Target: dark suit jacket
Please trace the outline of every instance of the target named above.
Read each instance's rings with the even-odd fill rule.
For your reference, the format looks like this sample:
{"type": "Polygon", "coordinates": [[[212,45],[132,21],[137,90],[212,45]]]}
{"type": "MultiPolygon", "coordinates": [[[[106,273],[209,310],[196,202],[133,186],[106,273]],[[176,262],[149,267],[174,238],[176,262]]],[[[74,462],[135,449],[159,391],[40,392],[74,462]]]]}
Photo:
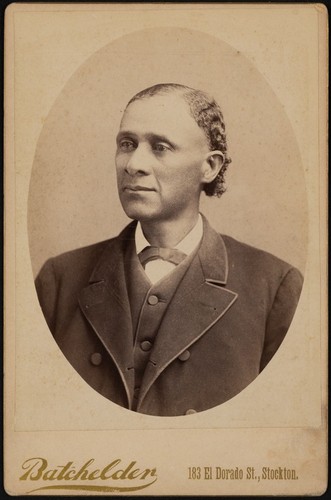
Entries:
{"type": "MultiPolygon", "coordinates": [[[[180,415],[208,409],[229,400],[250,384],[275,354],[287,331],[296,308],[302,285],[302,277],[298,270],[270,254],[216,233],[204,218],[204,235],[199,249],[177,290],[161,323],[142,382],[137,411],[146,414],[165,416],[180,415]]],[[[124,268],[123,253],[134,236],[135,223],[131,223],[117,238],[66,253],[46,262],[35,281],[41,306],[49,327],[65,356],[86,382],[105,397],[126,408],[130,408],[134,389],[133,350],[133,334],[124,268]]]]}

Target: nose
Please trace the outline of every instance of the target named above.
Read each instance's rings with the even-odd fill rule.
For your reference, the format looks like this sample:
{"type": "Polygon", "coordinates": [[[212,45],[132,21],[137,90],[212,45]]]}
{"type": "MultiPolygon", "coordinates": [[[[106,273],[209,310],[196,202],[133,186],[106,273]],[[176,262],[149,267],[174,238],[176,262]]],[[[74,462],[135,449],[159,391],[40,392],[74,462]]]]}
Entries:
{"type": "Polygon", "coordinates": [[[147,146],[143,144],[139,144],[136,148],[131,154],[126,165],[125,169],[128,174],[132,176],[139,175],[148,175],[151,171],[152,166],[151,163],[151,156],[147,146]]]}

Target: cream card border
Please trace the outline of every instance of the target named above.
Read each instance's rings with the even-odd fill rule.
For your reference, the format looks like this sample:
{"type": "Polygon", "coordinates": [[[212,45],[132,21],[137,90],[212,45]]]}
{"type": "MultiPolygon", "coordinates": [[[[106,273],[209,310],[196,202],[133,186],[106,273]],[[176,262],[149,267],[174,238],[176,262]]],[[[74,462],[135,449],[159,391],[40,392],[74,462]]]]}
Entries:
{"type": "MultiPolygon", "coordinates": [[[[326,316],[326,221],[327,191],[326,152],[327,14],[324,5],[208,4],[13,4],[6,11],[5,68],[5,349],[5,481],[7,491],[12,494],[24,494],[47,483],[41,479],[33,482],[20,480],[23,461],[33,457],[45,457],[51,468],[72,461],[78,468],[92,458],[99,469],[120,458],[122,468],[135,460],[140,470],[157,468],[157,481],[141,492],[148,495],[320,494],[326,486],[326,367],[327,363],[326,316]],[[182,419],[165,419],[133,414],[110,403],[90,389],[67,364],[48,332],[36,298],[27,239],[26,221],[29,180],[36,144],[46,116],[69,77],[90,55],[111,41],[137,30],[167,26],[193,29],[213,35],[241,51],[258,67],[285,107],[296,136],[303,161],[309,209],[309,233],[308,256],[303,293],[283,351],[263,374],[240,395],[220,407],[182,419]],[[252,467],[261,474],[262,467],[294,469],[296,479],[259,481],[247,479],[247,469],[252,467]],[[220,469],[244,469],[243,480],[216,479],[220,469]],[[191,479],[194,467],[201,467],[201,478],[191,479]],[[29,64],[21,58],[23,50],[29,64]],[[281,392],[276,394],[274,388],[280,386],[281,392]],[[208,479],[210,466],[212,478],[208,479]]],[[[115,486],[128,487],[138,481],[118,480],[115,486]]],[[[47,494],[68,494],[67,490],[48,490],[47,494]]]]}

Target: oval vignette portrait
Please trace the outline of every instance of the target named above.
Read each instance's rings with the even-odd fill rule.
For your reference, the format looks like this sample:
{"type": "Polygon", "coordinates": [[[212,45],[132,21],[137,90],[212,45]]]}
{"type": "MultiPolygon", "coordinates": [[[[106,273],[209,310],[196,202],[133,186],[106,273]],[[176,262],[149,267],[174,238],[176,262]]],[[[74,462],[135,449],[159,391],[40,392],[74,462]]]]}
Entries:
{"type": "Polygon", "coordinates": [[[31,176],[28,206],[28,228],[31,259],[39,301],[50,331],[67,360],[88,384],[107,399],[131,411],[156,416],[181,416],[208,410],[224,403],[243,391],[266,367],[281,346],[294,316],[302,287],[307,245],[307,203],[302,164],[296,139],[284,106],[257,67],[239,51],[214,37],[194,30],[157,28],[138,31],[115,40],[95,53],[76,70],[58,96],[45,121],[37,145],[31,176]]]}

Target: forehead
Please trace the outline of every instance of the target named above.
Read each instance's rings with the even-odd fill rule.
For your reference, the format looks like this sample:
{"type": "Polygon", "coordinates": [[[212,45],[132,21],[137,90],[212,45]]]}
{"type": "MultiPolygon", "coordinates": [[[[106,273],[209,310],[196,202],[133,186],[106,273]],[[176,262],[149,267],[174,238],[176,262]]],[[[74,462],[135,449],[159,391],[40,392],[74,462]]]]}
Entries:
{"type": "Polygon", "coordinates": [[[121,124],[120,130],[130,131],[134,133],[138,133],[155,134],[165,136],[177,137],[180,139],[189,139],[207,142],[204,132],[198,125],[190,113],[189,106],[181,96],[174,94],[169,94],[142,98],[130,104],[124,113],[121,124]]]}

